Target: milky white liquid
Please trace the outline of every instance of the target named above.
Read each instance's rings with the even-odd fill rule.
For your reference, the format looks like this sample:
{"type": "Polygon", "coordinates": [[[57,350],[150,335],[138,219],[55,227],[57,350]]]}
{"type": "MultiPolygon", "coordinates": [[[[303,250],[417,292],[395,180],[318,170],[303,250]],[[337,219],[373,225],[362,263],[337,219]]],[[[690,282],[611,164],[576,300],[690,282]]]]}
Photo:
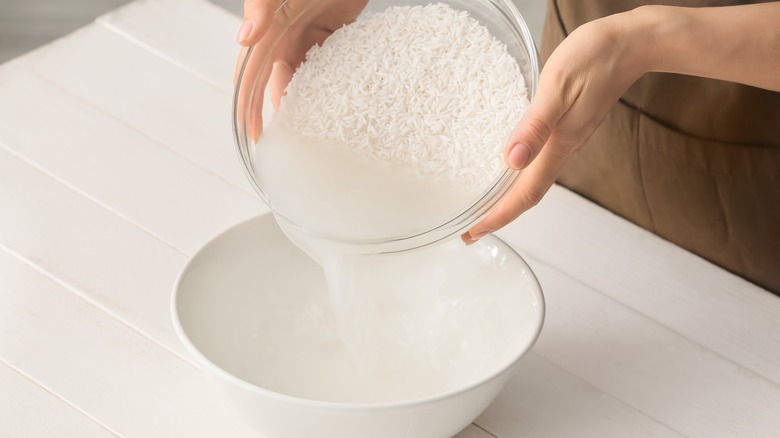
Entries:
{"type": "Polygon", "coordinates": [[[276,122],[270,122],[254,149],[253,162],[256,178],[268,198],[272,200],[275,213],[292,218],[297,225],[313,234],[342,240],[359,241],[364,239],[393,238],[427,231],[429,227],[439,225],[454,217],[478,195],[483,188],[479,186],[470,192],[417,174],[407,167],[388,163],[343,150],[336,145],[323,143],[314,143],[288,132],[276,122]]]}
{"type": "MultiPolygon", "coordinates": [[[[342,248],[304,232],[280,217],[278,221],[286,235],[322,267],[328,286],[327,306],[318,305],[294,318],[302,318],[306,336],[281,330],[274,335],[280,346],[287,345],[288,353],[275,350],[262,371],[269,376],[294,376],[293,369],[300,366],[300,375],[313,378],[270,379],[276,391],[321,400],[344,402],[379,402],[408,400],[436,395],[465,385],[506,362],[513,349],[510,334],[519,332],[514,312],[521,308],[513,279],[518,268],[501,248],[481,243],[467,249],[459,240],[402,253],[381,255],[346,254],[342,248]],[[278,356],[290,353],[299,360],[298,365],[279,361],[278,356]]],[[[356,239],[402,235],[420,230],[421,225],[440,224],[456,214],[476,196],[418,175],[409,170],[339,150],[331,145],[312,145],[270,123],[254,151],[254,169],[265,194],[273,201],[275,211],[315,234],[356,239]]]]}

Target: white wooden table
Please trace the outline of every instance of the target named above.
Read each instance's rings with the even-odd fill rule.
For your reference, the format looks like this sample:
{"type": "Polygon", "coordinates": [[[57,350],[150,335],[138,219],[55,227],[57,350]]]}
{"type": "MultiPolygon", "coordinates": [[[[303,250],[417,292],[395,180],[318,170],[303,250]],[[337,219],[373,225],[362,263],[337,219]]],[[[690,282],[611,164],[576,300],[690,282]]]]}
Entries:
{"type": "MultiPolygon", "coordinates": [[[[0,67],[0,436],[183,436],[226,437],[257,436],[238,415],[222,405],[175,337],[168,313],[172,282],[189,256],[205,241],[237,221],[267,211],[244,178],[233,150],[229,121],[232,72],[237,49],[233,41],[240,20],[201,0],[141,0],[106,16],[74,34],[0,67]]],[[[524,255],[540,278],[549,307],[543,335],[497,401],[459,438],[562,437],[780,437],[780,299],[632,225],[564,189],[555,186],[539,206],[499,234],[524,255]]]]}

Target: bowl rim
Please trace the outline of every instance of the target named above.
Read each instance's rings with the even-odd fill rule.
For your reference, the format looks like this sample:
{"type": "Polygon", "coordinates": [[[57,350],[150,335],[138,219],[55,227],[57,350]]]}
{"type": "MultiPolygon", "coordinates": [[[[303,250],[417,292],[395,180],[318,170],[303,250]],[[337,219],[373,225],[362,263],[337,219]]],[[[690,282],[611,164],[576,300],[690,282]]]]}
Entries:
{"type": "MultiPolygon", "coordinates": [[[[313,237],[327,240],[346,248],[351,248],[351,252],[361,254],[379,254],[394,253],[415,249],[442,241],[452,236],[463,232],[488,214],[513,188],[519,180],[521,171],[506,166],[496,174],[490,184],[458,211],[449,216],[441,223],[424,227],[401,235],[366,239],[352,239],[341,236],[330,236],[312,232],[285,215],[276,208],[257,180],[252,169],[254,165],[248,151],[246,139],[247,135],[240,127],[240,98],[245,70],[256,46],[251,46],[239,62],[240,67],[235,81],[231,105],[231,118],[234,147],[239,159],[240,167],[254,190],[271,210],[299,232],[313,237]]],[[[522,37],[520,42],[528,56],[530,81],[526,81],[529,102],[536,95],[541,68],[541,62],[536,44],[527,23],[512,0],[478,0],[490,5],[506,19],[510,21],[515,29],[522,37]]],[[[254,81],[249,91],[250,97],[254,92],[254,81]]]]}
{"type": "Polygon", "coordinates": [[[536,314],[538,321],[529,340],[502,366],[488,374],[466,385],[426,397],[400,401],[367,403],[336,402],[308,399],[273,391],[254,384],[231,373],[216,364],[197,348],[188,335],[179,318],[178,303],[182,282],[200,256],[226,235],[250,223],[268,217],[274,218],[272,212],[266,212],[241,221],[227,228],[204,243],[189,259],[181,269],[174,284],[171,299],[171,315],[176,335],[185,348],[195,359],[202,371],[213,373],[221,379],[246,391],[269,398],[277,402],[291,404],[303,407],[337,411],[371,411],[400,409],[429,404],[442,400],[452,398],[482,386],[511,371],[517,364],[533,347],[538,339],[544,324],[546,313],[546,305],[541,286],[535,274],[523,257],[508,244],[501,239],[493,235],[486,236],[482,239],[502,247],[519,260],[525,269],[524,275],[529,275],[532,284],[531,291],[538,303],[536,314]]]}

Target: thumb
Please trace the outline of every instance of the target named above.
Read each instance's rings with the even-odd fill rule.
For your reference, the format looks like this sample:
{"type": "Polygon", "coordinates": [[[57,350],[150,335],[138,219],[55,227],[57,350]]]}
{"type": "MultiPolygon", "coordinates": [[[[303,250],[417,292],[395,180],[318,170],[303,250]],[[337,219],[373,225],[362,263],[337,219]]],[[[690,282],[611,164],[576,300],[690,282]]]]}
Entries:
{"type": "Polygon", "coordinates": [[[518,170],[526,168],[536,157],[547,142],[554,128],[564,113],[563,105],[554,96],[548,96],[538,93],[535,99],[529,106],[525,114],[510,135],[504,154],[504,160],[509,167],[518,170]]]}
{"type": "Polygon", "coordinates": [[[280,106],[282,97],[285,95],[285,89],[292,79],[295,70],[289,63],[282,61],[274,62],[272,72],[269,81],[271,99],[274,110],[278,110],[280,106]]]}

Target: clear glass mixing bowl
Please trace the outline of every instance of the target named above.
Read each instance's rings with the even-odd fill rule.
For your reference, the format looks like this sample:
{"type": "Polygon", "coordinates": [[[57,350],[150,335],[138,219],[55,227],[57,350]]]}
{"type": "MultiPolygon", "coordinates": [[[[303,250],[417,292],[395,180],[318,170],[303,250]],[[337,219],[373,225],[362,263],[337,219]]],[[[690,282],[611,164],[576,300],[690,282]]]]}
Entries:
{"type": "MultiPolygon", "coordinates": [[[[425,246],[463,232],[487,214],[510,190],[517,180],[520,172],[504,167],[497,173],[491,183],[468,201],[449,211],[442,211],[437,220],[419,221],[398,221],[401,225],[382,228],[366,228],[373,231],[349,232],[346,226],[336,231],[320,225],[324,216],[340,213],[338,203],[312,197],[312,209],[305,214],[287,209],[283,198],[293,196],[307,196],[306,187],[290,187],[289,191],[270,190],[263,177],[263,171],[258,164],[256,139],[263,136],[252,123],[262,111],[265,127],[272,118],[264,75],[256,73],[271,67],[277,42],[284,37],[272,41],[265,41],[260,45],[250,48],[240,63],[240,69],[237,77],[233,103],[233,125],[235,140],[242,167],[253,186],[272,210],[283,228],[294,228],[297,234],[304,233],[308,240],[322,240],[332,247],[339,246],[345,252],[359,254],[373,254],[399,252],[425,246]]],[[[489,30],[493,36],[506,45],[509,54],[517,60],[528,90],[529,100],[535,94],[539,72],[538,55],[530,32],[520,13],[510,0],[450,0],[435,2],[408,0],[369,0],[364,11],[381,11],[391,6],[412,6],[443,2],[455,9],[466,11],[489,30]]],[[[358,224],[375,221],[381,212],[377,211],[362,217],[344,217],[358,224]]],[[[287,22],[294,22],[314,8],[309,7],[299,11],[300,17],[287,17],[287,22]]],[[[421,191],[419,198],[408,205],[426,205],[425,193],[421,191]]],[[[410,206],[404,217],[415,218],[414,208],[410,206]]],[[[311,0],[310,5],[324,0],[311,0]]],[[[376,193],[381,200],[382,193],[376,193]]],[[[350,175],[341,175],[348,179],[350,175]]],[[[271,166],[275,163],[264,163],[271,166]]]]}

